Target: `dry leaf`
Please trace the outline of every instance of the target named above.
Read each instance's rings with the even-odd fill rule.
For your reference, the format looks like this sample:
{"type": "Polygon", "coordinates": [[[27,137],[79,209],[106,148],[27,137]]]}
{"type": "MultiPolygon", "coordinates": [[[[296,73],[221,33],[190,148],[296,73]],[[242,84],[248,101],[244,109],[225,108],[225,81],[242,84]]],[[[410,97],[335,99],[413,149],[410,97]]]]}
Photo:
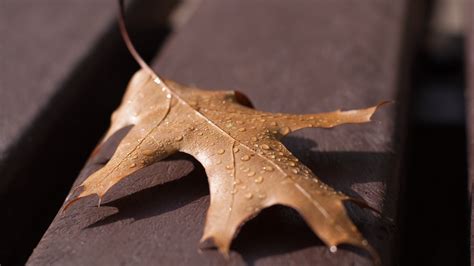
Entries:
{"type": "Polygon", "coordinates": [[[189,153],[203,165],[209,181],[211,199],[201,243],[211,239],[222,254],[228,255],[231,242],[244,222],[257,215],[262,209],[278,204],[294,208],[301,214],[312,229],[333,253],[337,250],[336,246],[343,243],[361,247],[371,254],[376,265],[380,263],[377,252],[366,241],[346,214],[342,201],[352,201],[364,207],[370,207],[363,201],[355,199],[335,190],[322,182],[312,172],[287,150],[279,140],[290,133],[307,127],[330,128],[343,124],[369,122],[372,115],[383,102],[375,106],[364,109],[300,115],[264,112],[253,109],[247,97],[235,91],[210,91],[181,85],[173,81],[160,79],[142,59],[132,44],[125,27],[123,0],[118,0],[120,8],[120,29],[129,50],[142,68],[131,80],[122,103],[112,116],[112,122],[104,140],[123,127],[134,125],[120,143],[110,161],[102,168],[87,178],[79,187],[83,191],[66,202],[63,211],[80,198],[96,194],[100,201],[110,188],[124,178],[136,171],[161,160],[177,152],[189,153]]]}
{"type": "Polygon", "coordinates": [[[82,197],[95,194],[102,198],[111,187],[130,174],[178,152],[189,153],[204,166],[209,182],[211,200],[202,241],[211,239],[222,253],[227,254],[232,240],[241,225],[259,213],[262,209],[279,203],[294,208],[301,214],[315,233],[335,252],[337,244],[345,243],[364,248],[376,257],[375,252],[355,227],[345,212],[343,201],[353,199],[321,182],[314,174],[285,148],[279,140],[290,133],[306,127],[330,128],[343,124],[368,122],[379,105],[365,109],[301,115],[262,112],[240,104],[247,102],[245,97],[233,91],[209,91],[181,85],[173,81],[160,79],[143,70],[133,76],[121,105],[113,114],[111,126],[105,138],[125,126],[134,125],[119,145],[111,160],[102,168],[87,178],[81,185],[83,191],[67,205],[82,197]]]}

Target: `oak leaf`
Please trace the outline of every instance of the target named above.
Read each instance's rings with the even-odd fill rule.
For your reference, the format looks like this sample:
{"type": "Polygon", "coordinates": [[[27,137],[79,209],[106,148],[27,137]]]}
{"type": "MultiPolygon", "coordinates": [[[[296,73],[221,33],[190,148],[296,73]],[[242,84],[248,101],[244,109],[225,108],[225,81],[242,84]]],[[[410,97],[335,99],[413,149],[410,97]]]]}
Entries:
{"type": "Polygon", "coordinates": [[[331,128],[343,124],[368,122],[379,105],[364,109],[313,114],[292,114],[263,112],[251,108],[245,96],[233,91],[210,91],[182,85],[170,80],[163,80],[141,69],[131,80],[121,106],[112,114],[112,122],[105,139],[124,126],[134,125],[118,146],[110,161],[102,168],[88,177],[81,185],[82,191],[66,204],[65,208],[78,199],[95,194],[101,199],[111,187],[132,173],[178,152],[190,154],[202,164],[208,177],[210,189],[210,202],[202,241],[211,239],[222,253],[227,254],[232,240],[243,223],[255,216],[263,209],[278,204],[296,209],[304,218],[311,228],[333,252],[340,243],[352,244],[367,250],[376,258],[376,253],[353,224],[346,213],[343,202],[347,200],[361,202],[333,189],[325,184],[284,147],[280,139],[292,132],[304,128],[331,128]]]}

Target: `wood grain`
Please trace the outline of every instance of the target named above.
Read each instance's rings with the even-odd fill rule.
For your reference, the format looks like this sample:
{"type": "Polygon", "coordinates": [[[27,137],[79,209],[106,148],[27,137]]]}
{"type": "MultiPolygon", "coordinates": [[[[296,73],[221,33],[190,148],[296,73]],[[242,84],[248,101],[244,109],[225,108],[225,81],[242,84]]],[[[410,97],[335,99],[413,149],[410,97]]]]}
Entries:
{"type": "MultiPolygon", "coordinates": [[[[297,156],[327,183],[348,194],[363,198],[382,212],[383,219],[372,212],[349,206],[351,215],[362,232],[380,253],[385,264],[396,264],[397,250],[397,227],[402,147],[404,143],[406,90],[404,82],[409,64],[404,59],[411,51],[408,38],[416,28],[409,24],[412,10],[407,1],[313,1],[307,0],[285,1],[241,0],[237,1],[207,0],[200,7],[188,23],[172,36],[153,67],[165,77],[200,87],[238,89],[250,97],[257,108],[268,111],[308,113],[362,107],[384,100],[396,100],[397,104],[385,108],[378,113],[371,124],[346,126],[331,130],[304,130],[287,138],[285,142],[297,156]]],[[[209,202],[207,182],[202,167],[189,157],[179,156],[152,166],[134,174],[110,193],[106,205],[100,208],[93,207],[97,199],[91,198],[79,202],[63,215],[58,215],[29,259],[28,264],[83,265],[120,264],[209,265],[371,265],[369,256],[351,247],[341,247],[336,254],[330,253],[295,212],[283,207],[270,208],[245,225],[235,240],[228,262],[214,249],[198,250],[198,242],[202,233],[205,215],[209,202]],[[170,180],[179,179],[157,187],[156,176],[166,177],[170,180]]],[[[87,164],[76,181],[77,185],[110,157],[123,131],[108,142],[107,147],[87,164]]]]}

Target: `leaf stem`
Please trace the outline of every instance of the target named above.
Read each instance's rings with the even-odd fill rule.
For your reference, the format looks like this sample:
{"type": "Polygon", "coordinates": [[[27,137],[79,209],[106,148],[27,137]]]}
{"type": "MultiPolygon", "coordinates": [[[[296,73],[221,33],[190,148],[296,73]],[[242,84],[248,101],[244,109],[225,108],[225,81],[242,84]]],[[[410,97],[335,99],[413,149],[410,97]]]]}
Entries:
{"type": "Polygon", "coordinates": [[[118,22],[121,35],[128,49],[132,56],[135,60],[140,66],[143,69],[149,73],[154,79],[159,78],[151,68],[145,61],[138,52],[135,47],[130,37],[126,27],[125,19],[125,15],[124,0],[118,0],[119,12],[118,22]]]}

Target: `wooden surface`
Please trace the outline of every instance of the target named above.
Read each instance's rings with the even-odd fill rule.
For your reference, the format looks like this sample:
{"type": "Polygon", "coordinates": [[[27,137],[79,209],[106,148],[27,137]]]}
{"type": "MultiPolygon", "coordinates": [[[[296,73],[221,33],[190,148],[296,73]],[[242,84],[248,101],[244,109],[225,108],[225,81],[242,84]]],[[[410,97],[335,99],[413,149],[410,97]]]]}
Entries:
{"type": "MultiPolygon", "coordinates": [[[[100,37],[107,29],[115,13],[112,3],[103,1],[91,4],[82,3],[78,1],[67,3],[52,0],[42,3],[32,0],[4,0],[0,10],[1,14],[2,36],[2,50],[0,63],[1,83],[0,98],[3,102],[0,106],[0,161],[2,168],[7,167],[5,162],[17,149],[18,139],[22,138],[36,116],[48,107],[49,101],[56,94],[69,73],[82,59],[100,37]],[[88,20],[81,19],[87,15],[88,20]]],[[[0,187],[4,187],[11,181],[11,177],[3,175],[0,181],[0,187]]],[[[34,143],[35,139],[27,140],[34,143]]]]}
{"type": "MultiPolygon", "coordinates": [[[[39,2],[34,0],[1,0],[0,7],[1,50],[0,55],[0,209],[2,213],[0,224],[2,239],[0,243],[0,264],[24,263],[50,223],[75,177],[109,121],[109,114],[118,103],[129,77],[136,69],[136,65],[126,50],[116,29],[116,17],[117,7],[115,1],[77,1],[47,0],[39,2]]],[[[159,46],[159,39],[163,38],[164,22],[170,9],[170,1],[159,2],[136,0],[131,6],[129,13],[136,42],[146,58],[150,58],[159,46]]]]}
{"type": "MultiPolygon", "coordinates": [[[[385,264],[396,264],[397,227],[401,161],[406,103],[404,81],[408,65],[403,59],[410,51],[407,40],[415,28],[410,25],[408,1],[321,1],[299,0],[290,2],[283,0],[268,1],[242,0],[235,1],[206,0],[186,25],[171,38],[153,66],[160,73],[166,77],[201,87],[239,89],[250,97],[257,108],[268,111],[308,113],[367,106],[382,100],[396,100],[397,104],[386,107],[376,114],[372,124],[346,126],[331,130],[303,130],[287,138],[284,143],[324,181],[347,194],[363,198],[371,205],[381,211],[384,219],[369,211],[350,206],[351,216],[372,245],[379,251],[385,264]]],[[[64,214],[58,214],[29,259],[29,265],[112,265],[116,264],[213,265],[227,264],[234,265],[371,265],[367,255],[351,247],[342,246],[336,254],[331,254],[294,211],[283,207],[270,208],[245,225],[234,241],[228,262],[214,249],[197,250],[209,201],[207,181],[202,168],[188,156],[177,156],[136,173],[111,191],[103,207],[95,208],[96,198],[89,198],[79,202],[64,214]],[[174,181],[156,187],[158,175],[174,181]]],[[[87,164],[76,181],[76,186],[109,158],[124,131],[107,143],[107,147],[87,164]]]]}

